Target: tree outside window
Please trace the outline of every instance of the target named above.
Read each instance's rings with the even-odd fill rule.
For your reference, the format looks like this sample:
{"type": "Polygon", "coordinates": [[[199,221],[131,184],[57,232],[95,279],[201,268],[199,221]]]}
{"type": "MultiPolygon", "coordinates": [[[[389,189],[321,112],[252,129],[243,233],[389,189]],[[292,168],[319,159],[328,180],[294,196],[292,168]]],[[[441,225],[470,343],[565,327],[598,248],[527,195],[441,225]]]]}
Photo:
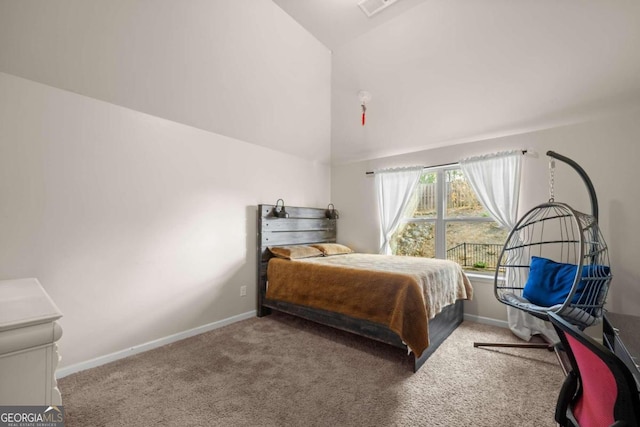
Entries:
{"type": "Polygon", "coordinates": [[[392,240],[392,248],[396,255],[405,255],[449,259],[459,263],[467,270],[494,272],[503,245],[508,235],[508,230],[501,227],[492,219],[478,200],[460,168],[452,167],[424,170],[401,225],[392,240]]]}

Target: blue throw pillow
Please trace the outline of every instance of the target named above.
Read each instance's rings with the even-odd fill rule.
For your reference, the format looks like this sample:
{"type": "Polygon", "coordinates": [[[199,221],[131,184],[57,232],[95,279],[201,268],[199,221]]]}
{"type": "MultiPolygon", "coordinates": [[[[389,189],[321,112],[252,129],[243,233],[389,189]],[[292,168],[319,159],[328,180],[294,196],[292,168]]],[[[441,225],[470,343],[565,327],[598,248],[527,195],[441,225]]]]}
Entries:
{"type": "MultiPolygon", "coordinates": [[[[560,263],[544,258],[533,256],[531,260],[529,276],[523,291],[523,297],[532,303],[540,306],[547,307],[564,303],[570,291],[574,281],[577,267],[576,265],[560,263]]],[[[577,303],[585,288],[591,283],[597,283],[601,281],[597,279],[587,280],[587,277],[609,275],[609,267],[597,265],[585,265],[582,270],[582,278],[572,299],[572,303],[577,303]]]]}

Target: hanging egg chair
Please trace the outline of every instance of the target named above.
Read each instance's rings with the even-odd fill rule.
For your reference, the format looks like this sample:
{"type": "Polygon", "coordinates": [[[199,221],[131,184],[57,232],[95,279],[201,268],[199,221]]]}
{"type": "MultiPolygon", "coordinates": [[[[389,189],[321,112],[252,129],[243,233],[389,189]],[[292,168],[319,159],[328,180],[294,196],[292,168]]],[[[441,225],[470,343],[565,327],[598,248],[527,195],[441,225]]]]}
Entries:
{"type": "Polygon", "coordinates": [[[582,329],[600,322],[611,277],[608,249],[594,216],[576,211],[567,204],[552,201],[534,207],[522,217],[509,235],[499,258],[494,283],[494,292],[497,299],[503,303],[525,311],[538,318],[548,320],[547,312],[552,311],[582,329]]]}
{"type": "MultiPolygon", "coordinates": [[[[510,233],[499,257],[494,278],[494,295],[501,303],[514,307],[543,320],[548,320],[547,312],[553,312],[582,329],[600,322],[603,316],[603,309],[612,277],[607,246],[598,225],[598,204],[594,188],[585,171],[575,161],[549,150],[546,154],[550,157],[549,170],[550,198],[548,202],[538,205],[522,216],[510,233]],[[567,204],[554,201],[554,179],[555,163],[554,158],[569,164],[580,176],[588,189],[592,210],[590,215],[575,210],[567,204]]],[[[527,343],[523,344],[474,343],[475,347],[485,346],[554,348],[552,344],[527,343]]]]}

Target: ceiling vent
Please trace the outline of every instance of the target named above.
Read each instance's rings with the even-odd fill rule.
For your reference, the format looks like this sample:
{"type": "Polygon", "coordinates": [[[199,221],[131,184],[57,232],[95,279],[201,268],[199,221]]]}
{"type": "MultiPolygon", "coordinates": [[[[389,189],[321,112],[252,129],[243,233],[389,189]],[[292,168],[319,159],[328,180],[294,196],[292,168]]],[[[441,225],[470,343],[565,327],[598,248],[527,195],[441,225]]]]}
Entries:
{"type": "Polygon", "coordinates": [[[367,17],[371,17],[376,14],[398,1],[399,0],[359,0],[358,5],[361,9],[367,16],[367,17]]]}

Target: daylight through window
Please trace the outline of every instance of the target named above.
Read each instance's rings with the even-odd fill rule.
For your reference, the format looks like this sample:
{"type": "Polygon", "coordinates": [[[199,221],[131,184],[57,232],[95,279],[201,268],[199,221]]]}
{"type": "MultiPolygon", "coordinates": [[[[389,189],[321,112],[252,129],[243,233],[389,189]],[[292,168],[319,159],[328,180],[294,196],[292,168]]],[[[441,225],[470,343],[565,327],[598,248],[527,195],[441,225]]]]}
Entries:
{"type": "Polygon", "coordinates": [[[478,200],[460,168],[456,166],[424,170],[402,223],[392,240],[392,248],[395,254],[449,259],[459,263],[467,270],[494,272],[500,252],[509,233],[492,219],[478,200]]]}

